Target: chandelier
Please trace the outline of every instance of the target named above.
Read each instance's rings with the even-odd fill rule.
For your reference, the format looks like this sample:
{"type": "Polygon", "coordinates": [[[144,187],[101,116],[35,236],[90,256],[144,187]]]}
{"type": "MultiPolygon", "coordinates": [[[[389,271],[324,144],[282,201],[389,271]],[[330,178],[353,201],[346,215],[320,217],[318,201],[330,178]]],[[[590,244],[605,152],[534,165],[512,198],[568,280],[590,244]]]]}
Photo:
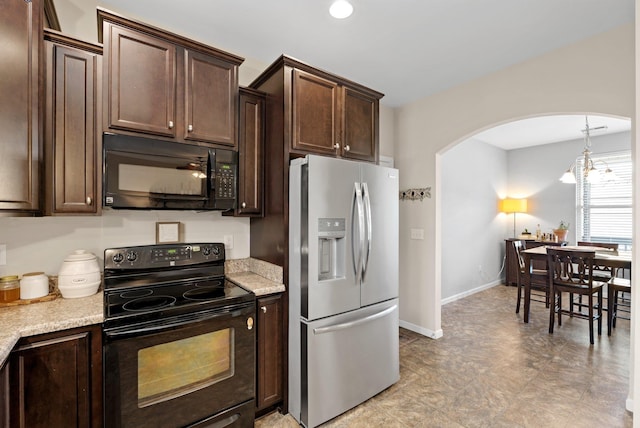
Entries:
{"type": "MultiPolygon", "coordinates": [[[[580,172],[587,183],[598,183],[601,181],[613,181],[618,178],[615,174],[604,161],[600,160],[594,161],[591,157],[591,147],[590,132],[595,130],[606,129],[608,126],[601,126],[593,128],[590,128],[588,122],[588,117],[585,115],[585,129],[581,131],[585,134],[585,147],[582,154],[582,170],[580,172]],[[602,163],[604,166],[604,171],[601,173],[595,166],[596,163],[602,163]]],[[[569,169],[567,169],[560,179],[561,183],[574,184],[576,183],[576,176],[577,162],[574,162],[569,169]]]]}

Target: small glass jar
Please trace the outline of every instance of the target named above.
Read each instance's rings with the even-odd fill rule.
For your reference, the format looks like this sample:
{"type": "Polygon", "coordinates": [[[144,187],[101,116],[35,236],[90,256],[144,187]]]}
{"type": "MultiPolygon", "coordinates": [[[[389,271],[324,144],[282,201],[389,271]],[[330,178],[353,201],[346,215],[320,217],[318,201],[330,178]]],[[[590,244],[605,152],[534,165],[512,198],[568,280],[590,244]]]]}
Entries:
{"type": "Polygon", "coordinates": [[[17,275],[8,276],[0,277],[0,303],[6,303],[14,301],[20,299],[20,283],[17,275]]]}

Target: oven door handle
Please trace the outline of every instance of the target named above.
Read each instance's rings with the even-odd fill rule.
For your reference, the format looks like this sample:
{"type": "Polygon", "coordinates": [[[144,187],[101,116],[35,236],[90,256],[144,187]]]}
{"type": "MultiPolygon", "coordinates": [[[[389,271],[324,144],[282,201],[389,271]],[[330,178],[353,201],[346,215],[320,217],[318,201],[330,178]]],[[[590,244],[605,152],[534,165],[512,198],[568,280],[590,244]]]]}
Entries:
{"type": "Polygon", "coordinates": [[[245,308],[234,308],[234,310],[218,311],[184,315],[179,317],[176,319],[162,323],[158,323],[151,325],[146,325],[139,328],[123,328],[110,331],[109,330],[105,331],[105,335],[109,338],[123,338],[131,336],[138,336],[150,333],[163,332],[161,331],[169,330],[202,321],[210,320],[216,318],[229,315],[233,317],[240,316],[245,308]]]}

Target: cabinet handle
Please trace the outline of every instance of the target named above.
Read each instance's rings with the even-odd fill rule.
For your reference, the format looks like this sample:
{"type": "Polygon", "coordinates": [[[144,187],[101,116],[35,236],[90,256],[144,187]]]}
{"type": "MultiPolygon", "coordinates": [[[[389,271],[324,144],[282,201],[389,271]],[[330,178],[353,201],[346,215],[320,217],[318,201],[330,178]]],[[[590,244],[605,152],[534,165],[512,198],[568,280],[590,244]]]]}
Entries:
{"type": "Polygon", "coordinates": [[[267,308],[266,306],[262,306],[261,309],[263,313],[266,313],[267,312],[267,308]]]}
{"type": "Polygon", "coordinates": [[[193,125],[189,124],[191,125],[188,125],[188,132],[192,132],[193,130],[193,125]]]}
{"type": "Polygon", "coordinates": [[[246,208],[246,202],[242,202],[241,206],[242,208],[246,208]]]}
{"type": "Polygon", "coordinates": [[[345,145],[344,150],[348,152],[349,150],[350,152],[350,147],[349,145],[345,145]]]}
{"type": "Polygon", "coordinates": [[[340,147],[339,143],[335,143],[334,146],[335,149],[338,149],[340,147]]]}
{"type": "Polygon", "coordinates": [[[169,121],[169,125],[168,123],[169,129],[173,129],[174,125],[174,122],[173,121],[169,121]]]}
{"type": "Polygon", "coordinates": [[[92,198],[89,196],[87,196],[86,201],[87,205],[91,205],[92,203],[92,198]]]}

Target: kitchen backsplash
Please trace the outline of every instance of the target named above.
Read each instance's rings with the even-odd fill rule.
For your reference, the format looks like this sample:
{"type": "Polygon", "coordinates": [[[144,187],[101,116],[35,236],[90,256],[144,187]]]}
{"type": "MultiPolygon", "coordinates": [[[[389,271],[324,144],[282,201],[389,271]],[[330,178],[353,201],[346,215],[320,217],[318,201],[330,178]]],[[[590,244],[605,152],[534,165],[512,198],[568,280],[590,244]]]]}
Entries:
{"type": "Polygon", "coordinates": [[[102,216],[48,217],[35,218],[13,217],[0,218],[0,245],[6,245],[6,265],[0,267],[0,276],[9,275],[21,275],[28,272],[41,271],[49,275],[56,275],[64,258],[75,249],[84,249],[95,254],[102,266],[104,249],[113,247],[155,244],[156,234],[156,222],[182,222],[182,242],[224,242],[225,236],[233,236],[233,248],[225,250],[227,259],[242,259],[250,257],[249,240],[250,227],[248,218],[223,217],[219,212],[168,211],[141,211],[104,209],[102,216]]]}

